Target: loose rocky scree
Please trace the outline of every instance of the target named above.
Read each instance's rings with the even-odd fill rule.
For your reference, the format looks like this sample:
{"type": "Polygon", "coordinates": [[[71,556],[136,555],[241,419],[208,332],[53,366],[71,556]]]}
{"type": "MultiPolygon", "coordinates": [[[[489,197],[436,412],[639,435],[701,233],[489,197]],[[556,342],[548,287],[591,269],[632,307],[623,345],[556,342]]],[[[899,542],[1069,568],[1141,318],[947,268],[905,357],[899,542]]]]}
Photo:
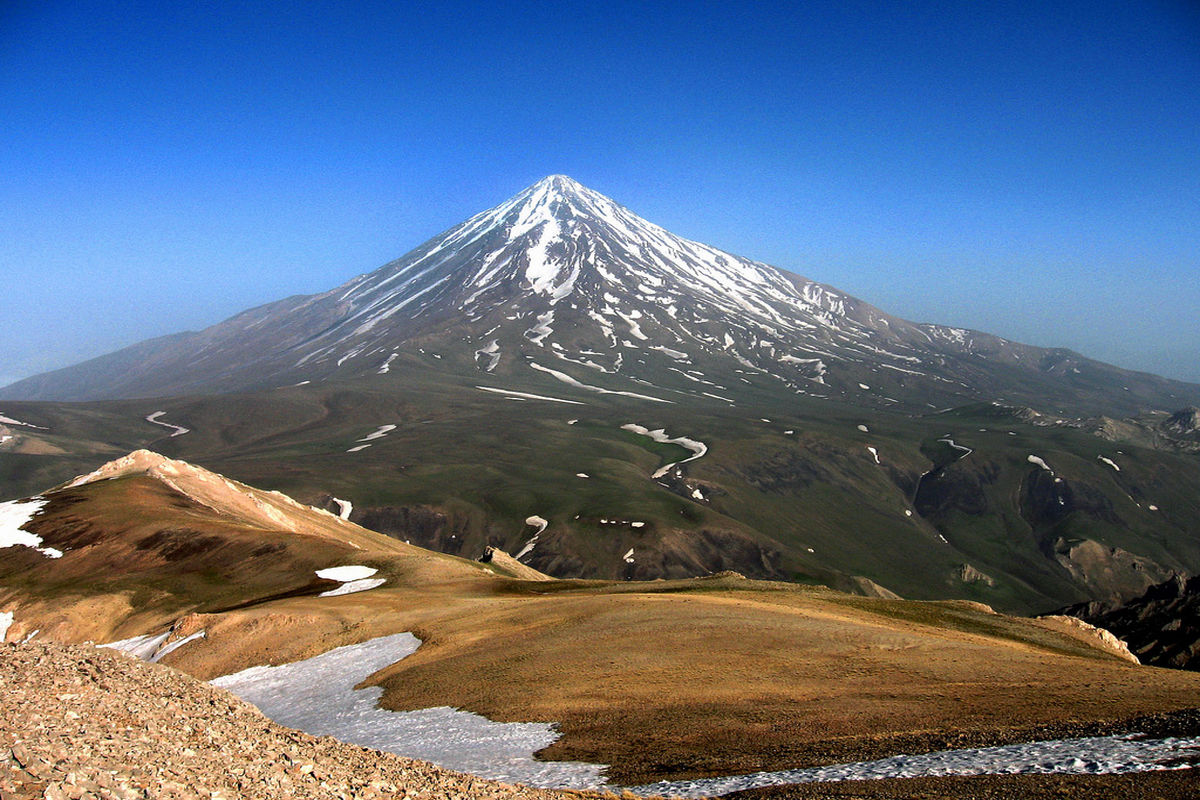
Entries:
{"type": "Polygon", "coordinates": [[[562,800],[587,794],[539,790],[487,781],[395,755],[345,744],[330,737],[315,737],[276,725],[235,696],[165,666],[145,663],[118,652],[85,646],[29,643],[0,646],[0,800],[31,798],[85,800],[281,798],[359,800],[383,798],[562,800]]]}

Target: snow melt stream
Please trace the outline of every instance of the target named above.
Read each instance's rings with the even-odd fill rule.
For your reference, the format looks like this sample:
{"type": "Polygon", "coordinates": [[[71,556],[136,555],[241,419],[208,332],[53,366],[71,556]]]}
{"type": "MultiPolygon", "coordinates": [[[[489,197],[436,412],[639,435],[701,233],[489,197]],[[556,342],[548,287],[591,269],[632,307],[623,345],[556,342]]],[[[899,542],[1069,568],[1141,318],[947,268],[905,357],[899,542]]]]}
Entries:
{"type": "Polygon", "coordinates": [[[253,704],[275,722],[316,735],[331,735],[343,741],[419,759],[486,778],[546,788],[595,788],[603,785],[603,765],[574,762],[540,762],[532,754],[560,738],[553,725],[545,723],[496,723],[476,714],[443,707],[407,712],[392,712],[376,707],[383,689],[371,686],[357,691],[353,687],[374,673],[415,652],[422,642],[410,633],[401,633],[335,649],[306,660],[280,666],[259,666],[212,680],[212,684],[226,689],[253,704]]]}

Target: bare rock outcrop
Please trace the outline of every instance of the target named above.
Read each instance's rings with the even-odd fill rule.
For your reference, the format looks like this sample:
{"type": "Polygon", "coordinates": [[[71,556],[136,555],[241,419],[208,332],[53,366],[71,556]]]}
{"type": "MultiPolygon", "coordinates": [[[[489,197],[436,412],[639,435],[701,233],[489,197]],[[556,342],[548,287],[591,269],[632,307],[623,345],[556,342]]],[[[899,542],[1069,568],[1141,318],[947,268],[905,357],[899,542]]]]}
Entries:
{"type": "Polygon", "coordinates": [[[1149,588],[1143,595],[1121,604],[1097,602],[1083,603],[1063,609],[1057,613],[1074,616],[1108,629],[1129,643],[1130,648],[1144,664],[1200,671],[1200,577],[1185,578],[1181,575],[1177,575],[1149,588]]]}
{"type": "Polygon", "coordinates": [[[499,572],[522,580],[545,581],[555,580],[553,578],[529,566],[522,563],[504,551],[496,547],[488,546],[478,560],[482,563],[489,564],[499,572]]]}

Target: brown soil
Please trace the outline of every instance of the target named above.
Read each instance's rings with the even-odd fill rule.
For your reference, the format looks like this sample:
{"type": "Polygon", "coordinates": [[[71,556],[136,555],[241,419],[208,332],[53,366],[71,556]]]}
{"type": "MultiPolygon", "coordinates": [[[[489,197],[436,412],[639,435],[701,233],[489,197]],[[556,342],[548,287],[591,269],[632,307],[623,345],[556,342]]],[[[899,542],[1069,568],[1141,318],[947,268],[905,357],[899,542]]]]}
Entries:
{"type": "Polygon", "coordinates": [[[378,676],[387,708],[408,709],[449,703],[502,720],[557,721],[566,735],[542,755],[613,764],[609,777],[625,785],[659,779],[779,769],[933,749],[1027,740],[1154,712],[1189,708],[1200,704],[1200,679],[1174,672],[1136,667],[1085,649],[1063,633],[1032,627],[1028,622],[965,608],[846,599],[832,592],[729,586],[703,591],[609,593],[583,589],[511,600],[496,597],[450,613],[411,615],[409,624],[428,640],[421,650],[378,676]],[[922,605],[929,620],[899,619],[886,612],[922,605]]]}
{"type": "Polygon", "coordinates": [[[330,647],[403,630],[412,630],[426,642],[415,654],[369,679],[385,687],[383,705],[398,711],[449,704],[502,721],[557,721],[565,736],[541,754],[545,758],[610,763],[609,779],[624,786],[665,779],[783,769],[925,751],[1126,730],[1130,718],[1200,707],[1200,675],[1131,665],[1064,632],[958,604],[923,604],[854,598],[827,591],[732,580],[643,584],[639,586],[510,584],[508,590],[462,592],[454,582],[416,592],[399,588],[347,596],[336,608],[311,598],[296,598],[261,609],[223,615],[209,627],[209,638],[181,650],[168,659],[205,678],[260,662],[307,657],[330,647]]]}

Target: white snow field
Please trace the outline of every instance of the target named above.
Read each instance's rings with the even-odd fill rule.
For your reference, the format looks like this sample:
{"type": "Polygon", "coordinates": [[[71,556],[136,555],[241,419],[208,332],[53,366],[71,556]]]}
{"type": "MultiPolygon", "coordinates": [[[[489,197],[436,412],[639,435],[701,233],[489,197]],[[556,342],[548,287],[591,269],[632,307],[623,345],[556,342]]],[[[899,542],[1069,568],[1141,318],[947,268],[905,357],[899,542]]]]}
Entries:
{"type": "Polygon", "coordinates": [[[346,595],[370,590],[381,586],[386,582],[386,578],[370,578],[344,582],[342,586],[318,594],[318,597],[332,597],[346,595]]]}
{"type": "Polygon", "coordinates": [[[61,558],[64,552],[54,548],[42,547],[42,538],[20,528],[26,524],[43,508],[47,501],[38,497],[25,501],[9,501],[0,503],[0,549],[18,545],[22,545],[33,548],[49,558],[61,558]]]}
{"type": "Polygon", "coordinates": [[[33,428],[41,430],[48,430],[44,426],[40,426],[24,422],[11,418],[0,413],[0,424],[16,425],[33,428]]]}
{"type": "Polygon", "coordinates": [[[545,788],[593,788],[603,786],[603,765],[574,762],[540,762],[532,755],[560,737],[550,723],[497,723],[472,713],[441,707],[408,712],[392,712],[376,707],[383,690],[377,686],[355,691],[353,687],[375,672],[415,652],[422,642],[410,633],[401,633],[335,649],[310,659],[281,666],[259,666],[212,680],[213,685],[227,689],[255,706],[275,722],[316,735],[331,735],[342,741],[420,759],[477,776],[545,788]]]}
{"type": "Polygon", "coordinates": [[[715,796],[758,787],[813,782],[912,777],[995,774],[1106,774],[1150,771],[1172,768],[1169,763],[1181,757],[1200,755],[1200,737],[1186,738],[1144,739],[1128,735],[1057,740],[984,748],[944,751],[914,756],[904,755],[874,761],[735,776],[649,784],[631,788],[635,794],[691,798],[715,796]]]}
{"type": "Polygon", "coordinates": [[[342,582],[347,582],[369,578],[376,573],[378,569],[357,565],[347,565],[316,570],[315,574],[320,578],[342,582]]]}
{"type": "Polygon", "coordinates": [[[6,636],[8,630],[14,620],[14,612],[0,612],[0,642],[3,642],[6,636]]]}
{"type": "Polygon", "coordinates": [[[169,630],[159,634],[146,634],[99,645],[100,648],[113,649],[125,652],[142,660],[148,661],[152,660],[155,654],[169,636],[169,630]]]}
{"type": "Polygon", "coordinates": [[[200,630],[188,636],[171,643],[167,644],[156,651],[151,660],[157,662],[170,653],[193,641],[204,638],[206,638],[206,630],[200,630]]]}

